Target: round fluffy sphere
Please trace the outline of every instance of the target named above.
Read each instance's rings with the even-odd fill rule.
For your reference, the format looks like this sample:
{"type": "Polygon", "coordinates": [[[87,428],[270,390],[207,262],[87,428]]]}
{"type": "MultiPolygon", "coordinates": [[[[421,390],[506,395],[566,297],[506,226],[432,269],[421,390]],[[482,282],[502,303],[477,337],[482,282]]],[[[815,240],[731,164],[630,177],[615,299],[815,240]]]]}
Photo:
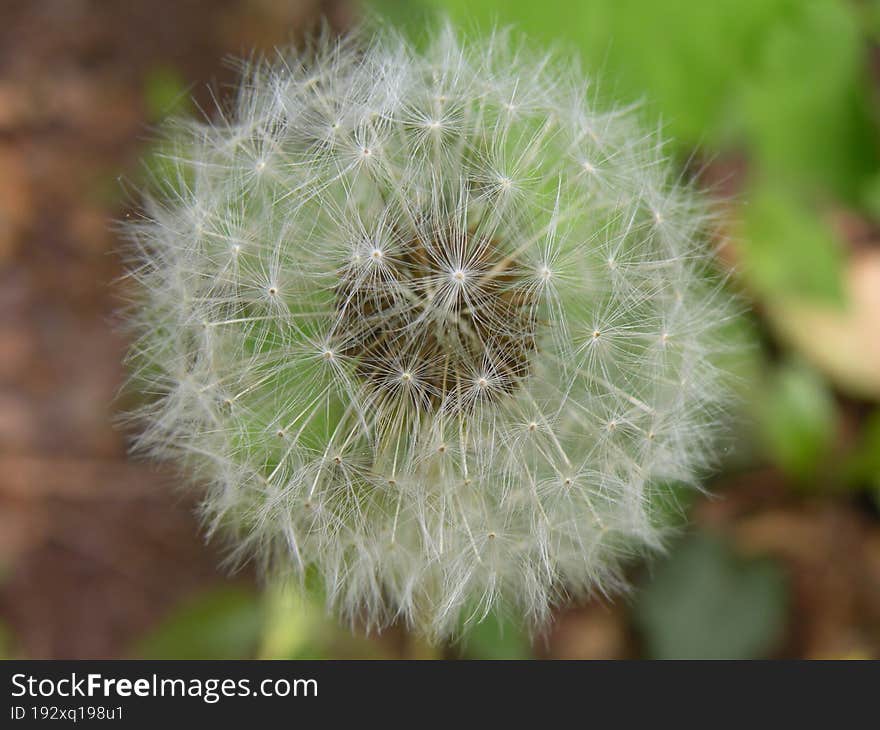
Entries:
{"type": "Polygon", "coordinates": [[[658,502],[671,483],[692,483],[708,461],[721,392],[716,356],[724,343],[718,329],[729,315],[729,299],[709,272],[707,217],[699,196],[676,179],[655,135],[645,133],[630,110],[597,108],[583,76],[571,64],[532,56],[503,33],[467,45],[446,28],[419,52],[391,33],[322,41],[272,62],[247,64],[236,101],[212,122],[182,124],[167,143],[162,192],[147,202],[144,217],[126,228],[137,248],[131,271],[140,292],[130,315],[138,333],[131,355],[134,382],[150,399],[136,414],[143,424],[137,447],[184,464],[206,491],[202,507],[210,526],[231,533],[239,557],[257,557],[278,568],[320,574],[330,606],[370,627],[401,619],[434,638],[451,634],[501,602],[537,622],[562,598],[619,588],[622,559],[657,544],[662,527],[658,502]]]}

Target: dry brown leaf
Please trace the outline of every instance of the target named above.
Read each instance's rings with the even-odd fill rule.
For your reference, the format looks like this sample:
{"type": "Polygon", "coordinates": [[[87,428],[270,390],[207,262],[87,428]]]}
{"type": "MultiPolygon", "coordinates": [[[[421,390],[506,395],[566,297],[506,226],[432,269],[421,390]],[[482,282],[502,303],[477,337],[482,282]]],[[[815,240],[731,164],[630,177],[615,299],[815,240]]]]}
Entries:
{"type": "Polygon", "coordinates": [[[767,301],[767,317],[778,336],[803,355],[830,378],[841,390],[858,397],[880,400],[880,250],[867,250],[853,256],[846,272],[845,285],[847,300],[845,308],[790,301],[767,301]]]}

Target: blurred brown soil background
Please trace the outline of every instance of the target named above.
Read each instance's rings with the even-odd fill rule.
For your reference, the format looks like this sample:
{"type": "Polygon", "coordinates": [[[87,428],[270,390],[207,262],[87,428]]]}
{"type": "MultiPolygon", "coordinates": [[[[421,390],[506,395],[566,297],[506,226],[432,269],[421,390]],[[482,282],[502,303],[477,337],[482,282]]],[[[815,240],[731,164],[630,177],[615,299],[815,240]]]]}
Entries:
{"type": "Polygon", "coordinates": [[[183,74],[197,100],[209,104],[205,81],[221,85],[233,75],[221,62],[225,56],[285,42],[323,13],[340,16],[336,9],[308,0],[292,3],[207,1],[203,2],[6,0],[0,9],[0,579],[0,615],[13,636],[13,652],[31,658],[115,657],[125,653],[132,641],[184,596],[223,576],[217,572],[218,550],[203,546],[190,503],[179,497],[161,467],[126,460],[125,435],[113,425],[116,394],[124,375],[120,361],[126,345],[111,321],[120,296],[111,284],[121,273],[113,224],[133,203],[119,179],[138,180],[140,157],[151,134],[144,102],[144,82],[153,68],[170,67],[183,74]]]}
{"type": "MultiPolygon", "coordinates": [[[[144,84],[154,68],[171,67],[181,74],[202,107],[211,108],[205,81],[221,86],[234,77],[222,58],[282,43],[311,26],[322,13],[340,28],[350,19],[342,3],[210,0],[189,2],[53,0],[4,0],[0,12],[0,619],[11,635],[11,654],[29,658],[108,658],[126,655],[135,641],[179,602],[207,586],[230,581],[253,582],[253,575],[228,576],[219,571],[220,548],[204,544],[189,501],[175,491],[172,475],[161,467],[127,460],[124,433],[113,425],[125,343],[112,322],[119,299],[112,282],[122,273],[112,224],[136,204],[129,183],[140,175],[139,161],[150,141],[149,111],[144,102],[144,84]]],[[[721,480],[695,510],[698,523],[733,538],[743,553],[775,556],[783,561],[792,591],[788,634],[778,648],[778,656],[880,656],[880,531],[876,517],[851,497],[806,498],[787,489],[776,472],[768,469],[721,480]]],[[[639,652],[624,599],[565,611],[537,650],[540,655],[564,658],[633,656],[639,652]]]]}

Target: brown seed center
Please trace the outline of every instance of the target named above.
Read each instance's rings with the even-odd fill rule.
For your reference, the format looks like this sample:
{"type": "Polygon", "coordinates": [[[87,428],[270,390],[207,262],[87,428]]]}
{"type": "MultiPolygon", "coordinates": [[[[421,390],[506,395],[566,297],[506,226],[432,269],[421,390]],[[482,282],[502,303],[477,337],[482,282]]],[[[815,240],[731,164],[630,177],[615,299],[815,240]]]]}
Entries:
{"type": "Polygon", "coordinates": [[[529,372],[531,355],[535,350],[535,290],[528,282],[515,258],[505,253],[497,241],[470,236],[454,245],[412,240],[392,251],[372,250],[367,262],[346,268],[336,292],[337,332],[343,337],[340,353],[355,360],[357,373],[368,386],[387,396],[410,398],[426,408],[458,410],[479,401],[493,400],[514,391],[529,372]]]}

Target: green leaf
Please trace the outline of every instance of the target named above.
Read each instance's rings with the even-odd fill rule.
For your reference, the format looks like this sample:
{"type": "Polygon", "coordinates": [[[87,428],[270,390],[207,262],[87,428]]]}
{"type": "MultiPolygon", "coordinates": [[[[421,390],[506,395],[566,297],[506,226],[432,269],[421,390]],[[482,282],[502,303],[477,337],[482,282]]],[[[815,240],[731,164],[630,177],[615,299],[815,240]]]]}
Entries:
{"type": "Polygon", "coordinates": [[[807,481],[814,477],[830,452],[836,435],[837,416],[833,397],[821,376],[802,362],[782,364],[772,375],[766,387],[762,392],[758,406],[761,438],[769,458],[788,475],[798,480],[807,481]]]}
{"type": "Polygon", "coordinates": [[[878,165],[877,146],[869,111],[864,45],[853,6],[837,0],[795,1],[782,3],[783,10],[763,32],[755,46],[751,71],[743,80],[742,105],[747,136],[763,172],[796,187],[831,191],[855,200],[865,179],[878,165]]]}
{"type": "Polygon", "coordinates": [[[142,659],[240,659],[252,657],[259,642],[263,619],[263,610],[259,598],[255,593],[237,588],[224,587],[199,594],[179,606],[157,627],[140,641],[133,652],[134,657],[142,659]]]}
{"type": "MultiPolygon", "coordinates": [[[[624,103],[646,99],[649,114],[663,118],[665,131],[685,150],[694,145],[745,148],[765,173],[804,190],[831,190],[855,201],[866,176],[877,170],[880,156],[870,108],[864,34],[870,25],[860,22],[855,4],[838,0],[720,0],[702,3],[689,0],[584,0],[575,4],[568,0],[506,0],[433,0],[433,6],[464,26],[486,30],[497,24],[511,24],[537,42],[556,43],[579,50],[590,71],[599,77],[598,87],[624,103]]],[[[394,20],[408,3],[375,0],[394,20]]]]}
{"type": "Polygon", "coordinates": [[[560,42],[579,51],[592,72],[602,77],[601,89],[607,86],[621,103],[646,98],[652,110],[661,114],[671,135],[689,144],[706,142],[707,136],[726,131],[732,118],[739,118],[732,103],[740,78],[748,64],[757,37],[780,13],[783,0],[717,0],[711,3],[697,3],[690,0],[584,0],[575,4],[567,0],[509,0],[502,5],[492,0],[435,0],[435,4],[465,26],[474,24],[483,30],[495,24],[511,24],[537,41],[560,42]]]}
{"type": "Polygon", "coordinates": [[[648,657],[660,659],[748,659],[769,656],[784,630],[787,603],[785,582],[777,564],[768,560],[744,560],[735,555],[719,540],[704,535],[693,537],[678,545],[666,561],[659,565],[653,578],[637,593],[633,616],[643,636],[648,657]]]}
{"type": "Polygon", "coordinates": [[[744,210],[744,234],[742,239],[743,275],[762,298],[794,298],[840,304],[844,302],[842,248],[829,228],[819,217],[813,207],[782,187],[763,180],[746,193],[747,205],[744,210]]]}

